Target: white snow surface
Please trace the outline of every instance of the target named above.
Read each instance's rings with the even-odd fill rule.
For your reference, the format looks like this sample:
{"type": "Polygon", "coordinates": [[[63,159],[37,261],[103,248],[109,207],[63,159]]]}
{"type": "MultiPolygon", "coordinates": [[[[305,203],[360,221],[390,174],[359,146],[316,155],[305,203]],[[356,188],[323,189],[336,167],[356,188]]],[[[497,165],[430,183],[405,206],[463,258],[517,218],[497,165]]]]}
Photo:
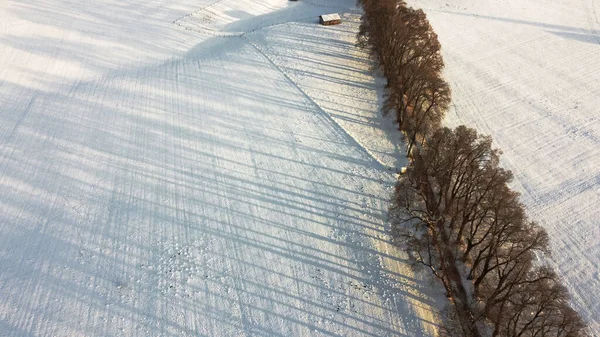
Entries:
{"type": "Polygon", "coordinates": [[[549,231],[553,253],[550,263],[557,268],[572,296],[574,306],[590,322],[593,336],[600,336],[600,0],[458,0],[450,1],[428,0],[411,0],[410,5],[424,9],[440,39],[446,64],[446,76],[453,89],[453,106],[447,118],[447,125],[466,124],[493,136],[496,145],[503,150],[503,165],[515,174],[514,188],[519,191],[532,219],[539,221],[549,231]]]}
{"type": "Polygon", "coordinates": [[[391,248],[385,229],[386,208],[400,154],[392,124],[376,116],[382,86],[371,74],[366,54],[353,46],[359,18],[354,0],[317,0],[293,2],[286,0],[109,0],[95,1],[49,0],[36,1],[0,0],[0,336],[431,336],[433,301],[425,285],[407,269],[404,259],[391,248]],[[318,26],[318,14],[340,12],[345,23],[332,27],[318,26]]]}

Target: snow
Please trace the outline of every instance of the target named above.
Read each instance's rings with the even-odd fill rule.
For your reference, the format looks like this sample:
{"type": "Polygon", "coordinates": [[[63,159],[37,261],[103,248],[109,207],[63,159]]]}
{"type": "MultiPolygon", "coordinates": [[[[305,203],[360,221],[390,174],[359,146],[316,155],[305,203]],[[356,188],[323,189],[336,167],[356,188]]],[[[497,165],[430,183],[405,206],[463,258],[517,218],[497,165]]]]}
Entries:
{"type": "Polygon", "coordinates": [[[448,2],[433,0],[412,0],[410,5],[424,9],[440,39],[446,64],[446,76],[453,89],[453,106],[446,120],[448,125],[466,124],[494,137],[495,145],[503,150],[503,165],[515,173],[514,188],[520,192],[532,219],[538,220],[550,232],[552,253],[551,262],[558,270],[573,297],[573,305],[590,323],[593,335],[600,335],[600,186],[600,69],[600,2],[596,0],[533,0],[529,1],[507,0],[459,0],[448,2]]]}
{"type": "Polygon", "coordinates": [[[0,0],[0,279],[0,336],[322,336],[432,336],[437,304],[427,285],[409,270],[404,257],[391,246],[385,230],[385,215],[395,173],[388,168],[403,165],[392,124],[373,113],[380,103],[381,81],[372,76],[366,54],[353,46],[359,18],[354,0],[317,1],[257,0],[160,0],[94,1],[47,0],[35,2],[0,0]],[[344,24],[333,27],[318,26],[318,15],[334,11],[342,13],[344,24]]]}

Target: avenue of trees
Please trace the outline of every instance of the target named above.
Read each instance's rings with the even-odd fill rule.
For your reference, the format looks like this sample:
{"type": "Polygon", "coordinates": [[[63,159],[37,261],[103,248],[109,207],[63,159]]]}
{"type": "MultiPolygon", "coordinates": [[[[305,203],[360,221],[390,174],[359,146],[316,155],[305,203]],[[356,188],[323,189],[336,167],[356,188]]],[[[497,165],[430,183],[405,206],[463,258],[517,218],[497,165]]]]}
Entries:
{"type": "Polygon", "coordinates": [[[444,65],[437,37],[422,10],[408,7],[405,2],[396,0],[357,0],[364,10],[358,37],[358,45],[368,49],[386,78],[384,112],[394,115],[406,141],[412,165],[399,177],[390,209],[390,217],[397,243],[406,249],[415,264],[428,268],[443,285],[452,304],[445,323],[445,334],[452,336],[587,336],[585,321],[570,306],[568,293],[553,270],[537,261],[539,257],[550,253],[547,232],[527,216],[518,194],[507,187],[513,178],[511,172],[499,166],[500,151],[492,148],[492,138],[480,135],[473,129],[461,125],[454,130],[440,126],[451,99],[450,87],[441,75],[444,65]]]}

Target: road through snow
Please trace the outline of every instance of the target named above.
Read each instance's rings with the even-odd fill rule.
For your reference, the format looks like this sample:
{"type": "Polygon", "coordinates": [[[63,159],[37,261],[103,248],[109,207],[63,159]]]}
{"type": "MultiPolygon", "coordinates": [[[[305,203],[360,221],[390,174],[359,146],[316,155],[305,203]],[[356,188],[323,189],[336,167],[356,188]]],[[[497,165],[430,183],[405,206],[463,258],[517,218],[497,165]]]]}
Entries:
{"type": "Polygon", "coordinates": [[[427,313],[434,301],[426,295],[428,287],[406,271],[406,264],[390,250],[384,226],[388,198],[395,176],[385,167],[397,165],[398,147],[387,135],[389,124],[372,114],[379,101],[378,84],[369,73],[366,55],[353,46],[357,16],[347,15],[343,26],[326,28],[316,25],[316,13],[326,8],[355,13],[354,0],[322,1],[294,5],[285,0],[251,1],[96,1],[82,5],[78,1],[46,0],[32,5],[25,1],[0,1],[0,291],[0,336],[411,336],[430,335],[432,326],[427,313]],[[387,247],[382,257],[375,248],[387,247]]]}
{"type": "Polygon", "coordinates": [[[500,1],[462,0],[447,2],[435,0],[414,0],[409,3],[425,10],[439,36],[447,67],[446,76],[452,86],[454,105],[447,119],[449,125],[466,124],[494,137],[496,145],[504,151],[503,165],[515,173],[514,187],[520,192],[532,219],[539,220],[550,234],[553,254],[550,262],[556,266],[573,296],[573,304],[591,324],[594,336],[600,336],[600,83],[600,0],[504,0],[500,1]]]}

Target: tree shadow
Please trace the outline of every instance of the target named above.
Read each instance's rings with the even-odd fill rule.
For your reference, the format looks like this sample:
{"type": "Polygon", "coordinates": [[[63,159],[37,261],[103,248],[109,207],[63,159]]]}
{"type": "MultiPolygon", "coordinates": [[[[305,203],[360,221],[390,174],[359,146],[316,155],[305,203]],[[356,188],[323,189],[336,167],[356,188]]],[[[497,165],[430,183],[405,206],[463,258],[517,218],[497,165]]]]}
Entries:
{"type": "Polygon", "coordinates": [[[557,36],[564,38],[581,42],[589,43],[594,44],[600,44],[600,37],[594,34],[586,34],[570,32],[552,31],[547,31],[550,33],[557,36]]]}
{"type": "Polygon", "coordinates": [[[374,79],[372,70],[373,66],[365,51],[354,46],[354,35],[358,25],[358,18],[354,15],[344,15],[344,22],[341,26],[323,27],[316,24],[297,22],[269,28],[247,35],[247,37],[264,48],[264,52],[295,82],[328,114],[375,156],[389,167],[398,167],[405,166],[406,160],[398,131],[391,120],[382,116],[380,109],[382,97],[383,80],[374,79]]]}
{"type": "MultiPolygon", "coordinates": [[[[401,259],[376,251],[372,242],[384,239],[388,194],[395,178],[355,145],[255,49],[241,39],[207,39],[178,58],[112,72],[95,79],[70,83],[63,77],[23,69],[23,75],[39,79],[40,88],[30,88],[13,79],[3,82],[0,139],[0,257],[3,306],[12,310],[0,313],[0,324],[12,336],[63,334],[202,336],[242,334],[264,336],[316,335],[411,336],[426,334],[407,299],[430,305],[433,300],[421,293],[424,286],[413,275],[401,275],[378,262],[381,256],[403,263],[401,259]],[[401,277],[405,282],[399,285],[391,277],[401,277]]],[[[32,38],[19,41],[9,38],[2,42],[27,50],[40,42],[39,54],[50,53],[46,46],[60,44],[59,40],[32,38]]],[[[73,52],[86,46],[67,45],[73,52]]],[[[102,69],[113,68],[108,57],[102,69]]],[[[67,61],[80,62],[77,54],[67,61]]]]}

